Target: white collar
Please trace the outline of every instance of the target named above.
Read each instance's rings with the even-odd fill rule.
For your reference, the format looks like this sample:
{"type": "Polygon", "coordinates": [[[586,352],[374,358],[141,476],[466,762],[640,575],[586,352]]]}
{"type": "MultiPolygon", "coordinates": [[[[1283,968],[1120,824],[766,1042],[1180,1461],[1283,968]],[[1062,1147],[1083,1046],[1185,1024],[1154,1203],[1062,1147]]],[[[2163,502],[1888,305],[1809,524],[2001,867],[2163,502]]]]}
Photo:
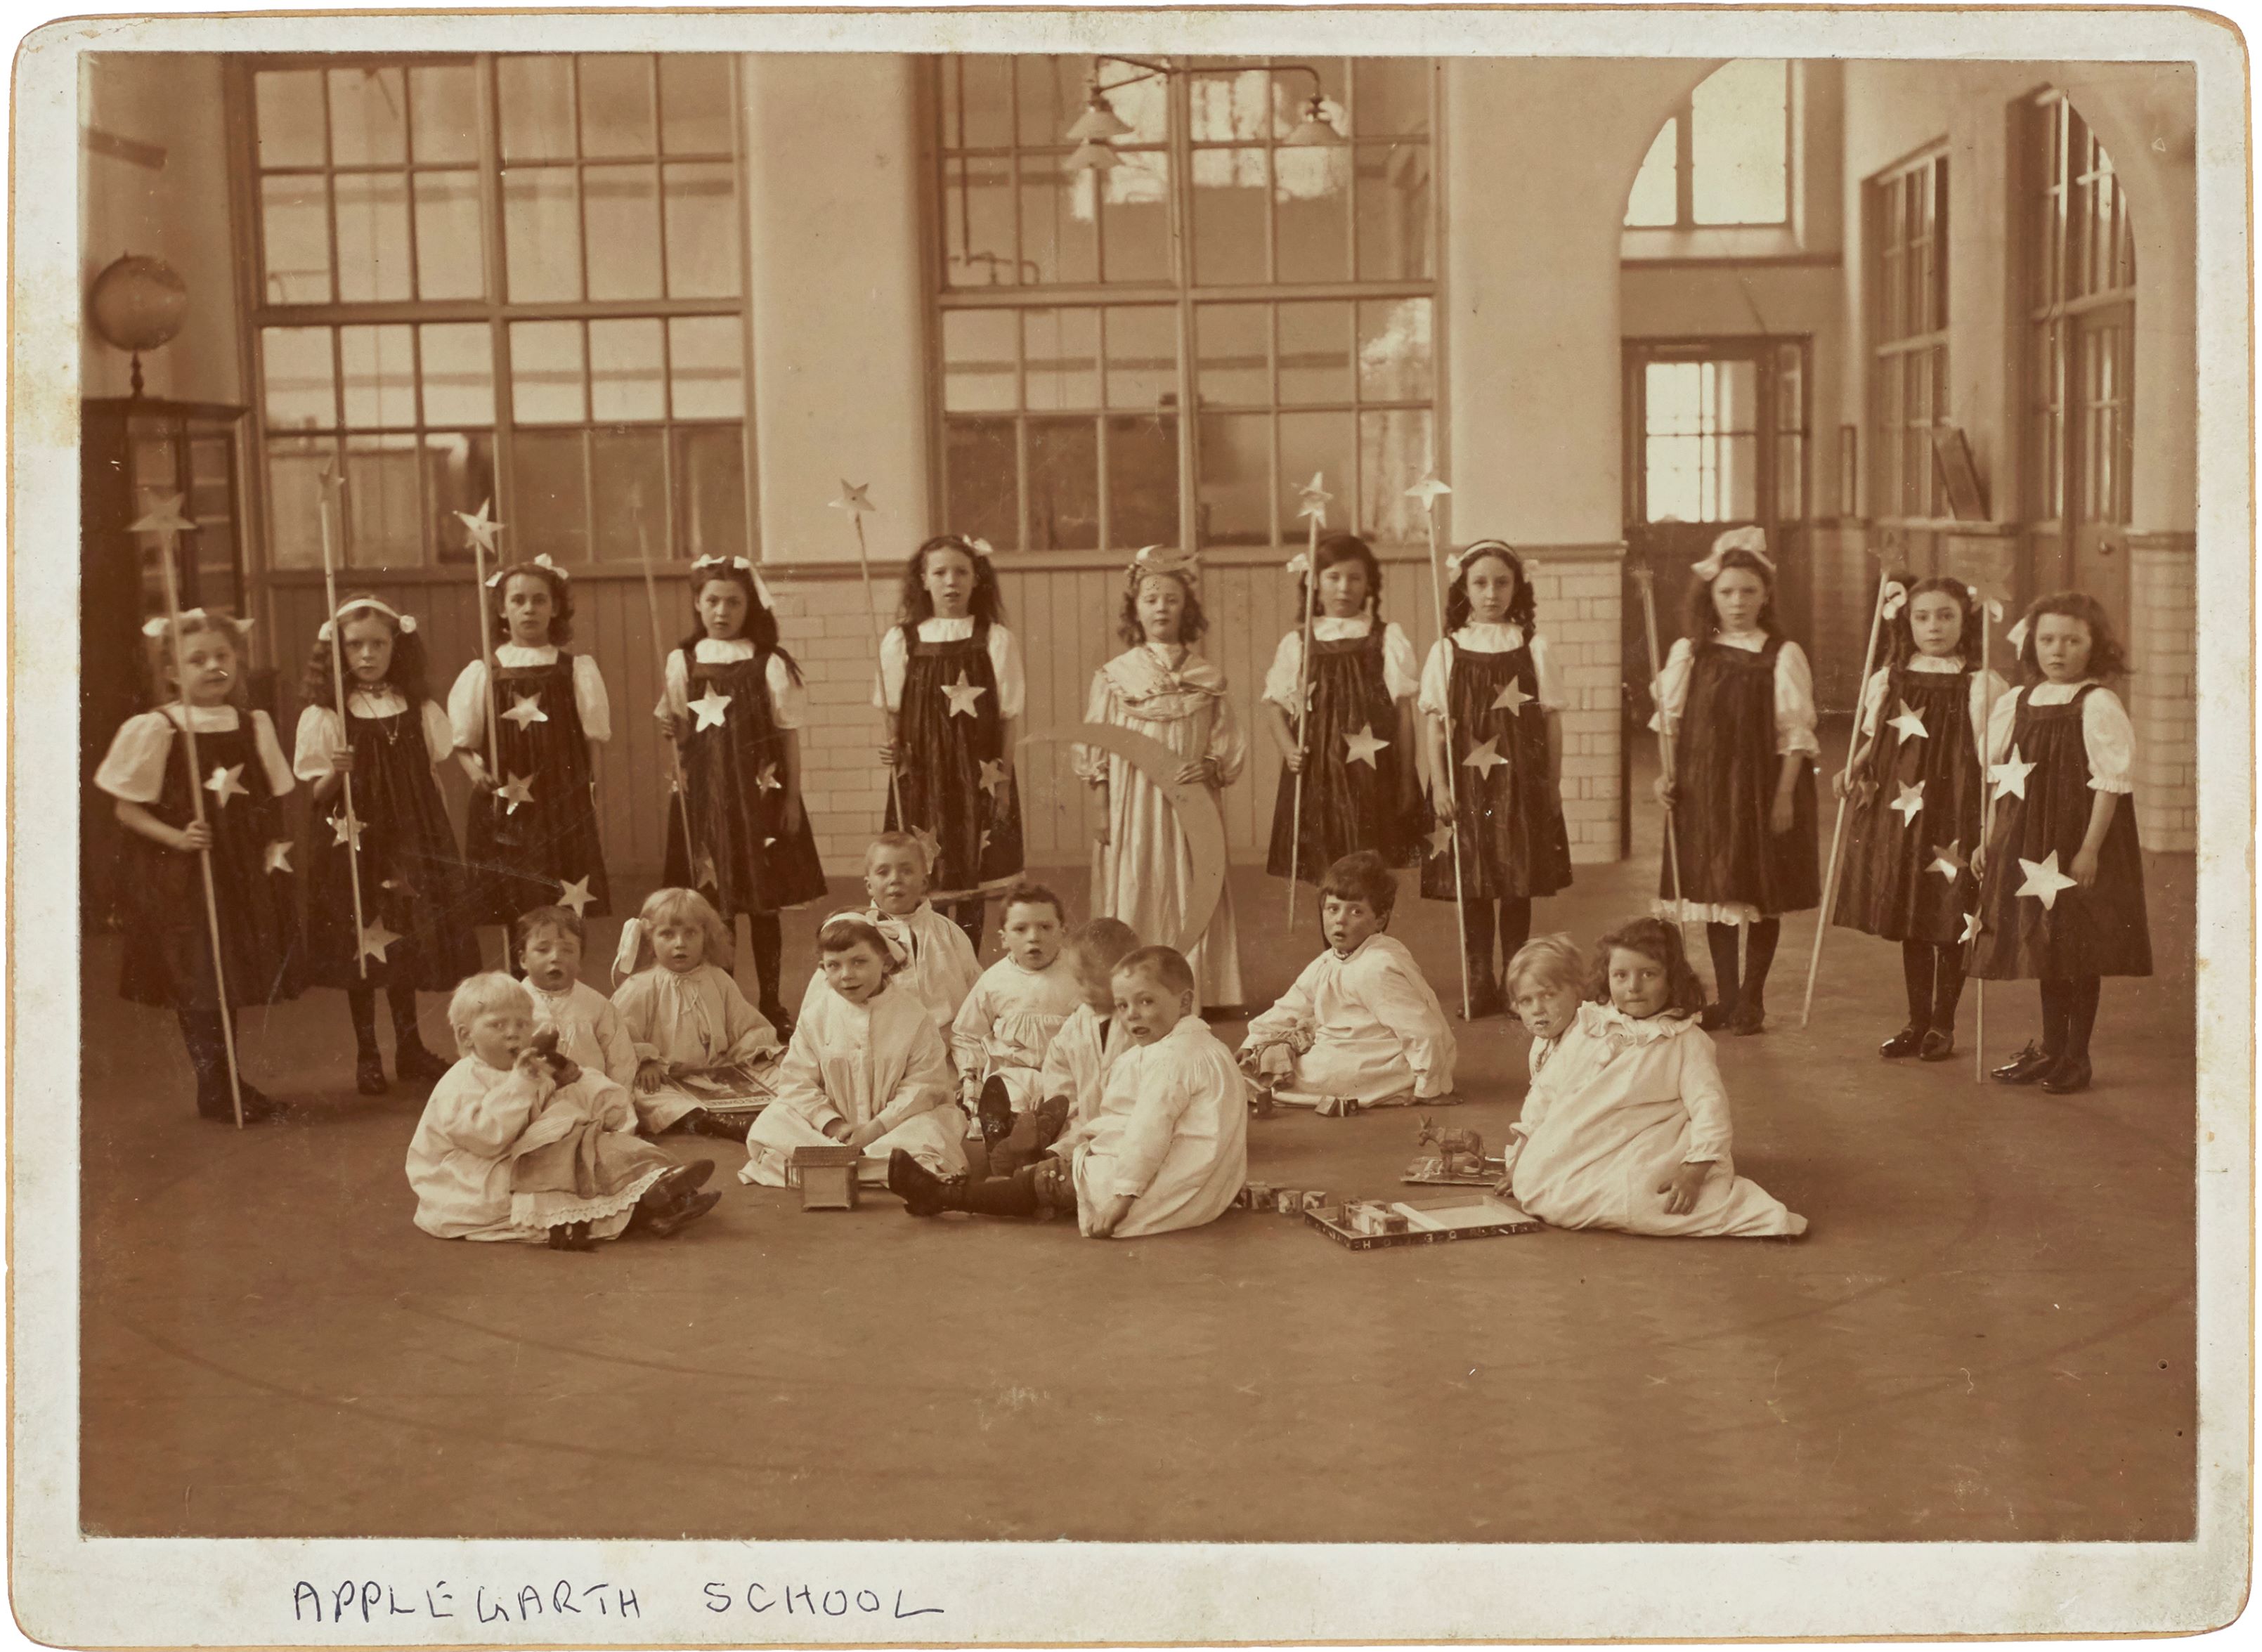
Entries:
{"type": "Polygon", "coordinates": [[[1524,646],[1526,639],[1522,626],[1511,622],[1473,622],[1453,633],[1456,644],[1473,653],[1508,653],[1524,646]]]}
{"type": "Polygon", "coordinates": [[[347,699],[349,709],[353,714],[369,718],[391,717],[407,710],[407,700],[389,683],[381,683],[374,689],[358,687],[349,689],[347,699]]]}
{"type": "Polygon", "coordinates": [[[758,651],[751,639],[701,638],[694,646],[694,657],[700,663],[735,663],[753,659],[758,651]]]}
{"type": "Polygon", "coordinates": [[[1315,616],[1313,631],[1315,640],[1335,641],[1365,638],[1372,632],[1373,618],[1372,613],[1363,612],[1353,616],[1340,617],[1320,615],[1315,616]]]}
{"type": "Polygon", "coordinates": [[[970,615],[955,617],[933,616],[921,621],[918,628],[919,638],[923,640],[935,641],[962,640],[972,637],[976,619],[970,615]]]}
{"type": "Polygon", "coordinates": [[[1954,675],[1967,669],[1966,662],[1959,656],[1934,656],[1920,653],[1910,657],[1905,668],[1919,674],[1937,675],[1954,675]]]}
{"type": "Polygon", "coordinates": [[[2028,686],[2028,698],[2031,704],[2064,704],[2073,699],[2083,688],[2095,683],[2098,680],[2093,677],[2086,677],[2071,683],[2060,683],[2045,681],[2028,686]]]}
{"type": "Polygon", "coordinates": [[[555,664],[559,650],[552,645],[529,647],[506,642],[495,646],[494,655],[499,666],[517,668],[555,664]]]}
{"type": "Polygon", "coordinates": [[[1745,633],[1731,634],[1716,629],[1711,634],[1711,641],[1747,652],[1756,653],[1763,651],[1769,638],[1765,631],[1754,630],[1745,633]]]}
{"type": "Polygon", "coordinates": [[[163,709],[169,719],[176,727],[192,726],[198,732],[233,732],[241,726],[241,716],[236,707],[226,704],[211,707],[189,707],[184,702],[175,701],[163,709]]]}
{"type": "Polygon", "coordinates": [[[1588,1002],[1580,1006],[1578,1024],[1591,1035],[1624,1045],[1658,1042],[1700,1029],[1696,1019],[1670,1016],[1663,1014],[1639,1019],[1632,1018],[1611,1005],[1588,1002]]]}

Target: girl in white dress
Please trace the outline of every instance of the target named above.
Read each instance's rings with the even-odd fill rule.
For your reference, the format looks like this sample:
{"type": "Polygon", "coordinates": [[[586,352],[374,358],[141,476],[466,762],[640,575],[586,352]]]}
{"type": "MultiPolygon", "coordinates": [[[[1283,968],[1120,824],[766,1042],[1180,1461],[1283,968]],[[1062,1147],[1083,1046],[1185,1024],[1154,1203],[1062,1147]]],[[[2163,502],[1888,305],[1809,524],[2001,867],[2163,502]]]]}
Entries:
{"type": "MultiPolygon", "coordinates": [[[[1122,726],[1162,742],[1182,761],[1175,780],[1218,790],[1239,778],[1248,751],[1221,672],[1192,646],[1207,631],[1193,559],[1150,550],[1142,552],[1129,571],[1120,633],[1131,646],[1094,674],[1085,720],[1122,726]]],[[[1135,766],[1104,749],[1077,747],[1075,769],[1099,793],[1104,832],[1094,857],[1091,912],[1123,920],[1142,937],[1171,944],[1185,925],[1193,882],[1192,850],[1168,795],[1135,766]]],[[[1207,928],[1185,956],[1195,974],[1198,1005],[1205,1014],[1235,1014],[1243,1001],[1229,882],[1221,891],[1207,928]]]]}
{"type": "Polygon", "coordinates": [[[844,912],[828,918],[817,936],[824,986],[806,999],[777,1079],[775,1098],[747,1131],[748,1162],[738,1172],[743,1182],[780,1187],[795,1150],[804,1145],[846,1144],[878,1158],[900,1151],[941,1176],[964,1172],[963,1115],[951,1104],[953,1081],[941,1035],[920,1003],[892,982],[905,960],[882,933],[863,914],[844,912]]]}
{"type": "Polygon", "coordinates": [[[643,1127],[654,1136],[674,1128],[735,1140],[742,1136],[746,1121],[711,1109],[702,1098],[673,1082],[688,1072],[755,1061],[774,1055],[779,1046],[774,1027],[746,999],[731,971],[731,938],[716,909],[695,891],[665,887],[647,898],[638,917],[624,924],[614,974],[635,971],[617,987],[612,1001],[635,1044],[639,1061],[633,1095],[643,1127]]]}
{"type": "Polygon", "coordinates": [[[1591,996],[1537,1074],[1504,1150],[1504,1168],[1514,1198],[1530,1215],[1559,1228],[1596,1227],[1675,1237],[1790,1237],[1805,1232],[1807,1221],[1733,1170],[1729,1105],[1711,1040],[1694,1019],[1703,1006],[1703,989],[1682,949],[1676,927],[1647,917],[1625,925],[1598,942],[1591,996]]]}

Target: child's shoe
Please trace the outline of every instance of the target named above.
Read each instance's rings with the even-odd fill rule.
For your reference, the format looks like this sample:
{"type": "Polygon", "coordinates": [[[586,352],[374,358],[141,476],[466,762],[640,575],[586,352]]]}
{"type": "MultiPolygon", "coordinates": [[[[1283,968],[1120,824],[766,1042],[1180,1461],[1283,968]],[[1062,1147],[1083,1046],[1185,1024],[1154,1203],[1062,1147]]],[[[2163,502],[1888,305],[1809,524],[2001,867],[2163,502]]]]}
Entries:
{"type": "Polygon", "coordinates": [[[683,1117],[679,1127],[691,1134],[744,1143],[746,1137],[747,1125],[704,1108],[696,1108],[683,1117]]]}
{"type": "Polygon", "coordinates": [[[395,1077],[405,1084],[430,1085],[443,1078],[450,1069],[450,1064],[421,1043],[421,1040],[413,1039],[405,1043],[396,1042],[393,1068],[395,1077]]]}
{"type": "Polygon", "coordinates": [[[707,1192],[697,1194],[685,1201],[654,1214],[645,1223],[646,1230],[655,1237],[671,1237],[690,1223],[711,1211],[721,1201],[720,1192],[707,1192]]]}
{"type": "Polygon", "coordinates": [[[958,1207],[952,1200],[952,1192],[962,1188],[962,1179],[944,1179],[921,1165],[909,1152],[897,1148],[890,1154],[887,1184],[890,1190],[904,1201],[907,1216],[932,1216],[958,1207]]]}
{"type": "Polygon", "coordinates": [[[1698,1016],[1698,1023],[1703,1031],[1716,1032],[1730,1027],[1739,1006],[1733,1001],[1717,1001],[1704,1006],[1698,1016]]]}
{"type": "Polygon", "coordinates": [[[1928,1030],[1912,1022],[1880,1045],[1879,1056],[1886,1060],[1898,1059],[1918,1054],[1925,1046],[1929,1036],[1928,1030]]]}
{"type": "Polygon", "coordinates": [[[1929,1063],[1941,1062],[1949,1058],[1956,1051],[1953,1028],[1935,1028],[1926,1031],[1920,1053],[1920,1060],[1929,1063]]]}
{"type": "Polygon", "coordinates": [[[1507,1007],[1506,997],[1497,981],[1488,973],[1477,975],[1473,982],[1463,1018],[1471,1021],[1488,1018],[1503,1013],[1507,1007]]]}
{"type": "Polygon", "coordinates": [[[2092,1077],[2092,1067],[2086,1057],[2062,1057],[2041,1080],[2042,1088],[2047,1093],[2060,1095],[2073,1093],[2088,1089],[2092,1077]]]}
{"type": "Polygon", "coordinates": [[[771,1025],[781,1045],[789,1043],[794,1029],[794,1019],[781,1000],[767,999],[756,1005],[759,1012],[771,1025]]]}
{"type": "Polygon", "coordinates": [[[1754,1035],[1764,1030],[1765,1014],[1763,1004],[1746,995],[1740,999],[1727,1019],[1728,1030],[1738,1035],[1754,1035]]]}
{"type": "Polygon", "coordinates": [[[993,1075],[983,1083],[978,1094],[975,1115],[984,1143],[992,1146],[1006,1139],[1014,1130],[1015,1116],[1010,1093],[999,1076],[993,1075]]]}
{"type": "Polygon", "coordinates": [[[658,1206],[672,1208],[686,1203],[704,1186],[715,1168],[714,1160],[702,1158],[666,1172],[647,1188],[645,1197],[658,1206]]]}
{"type": "Polygon", "coordinates": [[[553,1226],[548,1230],[548,1245],[554,1250],[573,1252],[594,1252],[597,1247],[597,1243],[591,1236],[587,1221],[580,1221],[553,1226]]]}
{"type": "Polygon", "coordinates": [[[1997,1081],[2014,1085],[2032,1084],[2044,1078],[2058,1064],[2059,1058],[2056,1054],[2043,1050],[2031,1040],[2008,1062],[1992,1070],[1991,1077],[1997,1081]]]}
{"type": "Polygon", "coordinates": [[[373,1048],[359,1053],[357,1057],[356,1076],[357,1090],[364,1096],[378,1096],[386,1093],[388,1087],[379,1055],[373,1048]]]}

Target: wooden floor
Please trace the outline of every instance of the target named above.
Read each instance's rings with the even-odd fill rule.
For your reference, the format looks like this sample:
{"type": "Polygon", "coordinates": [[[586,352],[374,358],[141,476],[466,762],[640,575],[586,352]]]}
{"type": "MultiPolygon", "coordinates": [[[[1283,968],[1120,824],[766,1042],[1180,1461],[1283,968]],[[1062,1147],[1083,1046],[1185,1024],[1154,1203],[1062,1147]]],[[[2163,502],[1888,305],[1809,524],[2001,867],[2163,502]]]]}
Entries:
{"type": "MultiPolygon", "coordinates": [[[[2071,1100],[1973,1084],[1970,1064],[1885,1065],[1873,1050],[1901,1021],[1896,949],[1841,931],[1810,1030],[1795,1028],[1811,922],[1787,925],[1767,1035],[1720,1041],[1736,1115],[1738,1165],[1813,1223],[1797,1244],[1558,1233],[1355,1256],[1283,1217],[1233,1213],[1207,1230],[1131,1244],[1085,1243],[1066,1226],[907,1218],[883,1199],[854,1214],[802,1215],[796,1195],[730,1185],[717,1215],[674,1243],[625,1243],[587,1256],[436,1242],[414,1230],[401,1161],[421,1097],[355,1098],[344,1005],[326,992],[248,1021],[247,1062],[263,1087],[305,1101],[300,1122],[240,1134],[196,1120],[172,1018],[116,1000],[114,950],[94,949],[86,1016],[83,1524],[107,1534],[1195,1540],[2182,1539],[2194,1526],[2194,1121],[2189,857],[2150,868],[2158,978],[2107,985],[2095,1044],[2096,1088],[2071,1100]]],[[[1291,1115],[1252,1126],[1252,1174],[1285,1183],[1381,1194],[1410,1157],[1416,1120],[1385,1112],[1341,1121],[1291,1115]]],[[[1457,1123],[1499,1137],[1523,1093],[1524,1035],[1491,1021],[1466,1031],[1457,1123]]],[[[1243,868],[1234,876],[1251,994],[1269,999],[1319,944],[1311,919],[1284,937],[1279,886],[1243,868]]],[[[1538,920],[1586,937],[1639,907],[1651,866],[1590,867],[1538,920]]],[[[1443,989],[1454,970],[1451,909],[1408,898],[1396,924],[1443,989]]],[[[1989,1046],[2005,1055],[2036,1026],[2031,985],[1990,992],[1989,1046]]],[[[805,958],[817,913],[789,923],[789,958],[805,958]]]]}

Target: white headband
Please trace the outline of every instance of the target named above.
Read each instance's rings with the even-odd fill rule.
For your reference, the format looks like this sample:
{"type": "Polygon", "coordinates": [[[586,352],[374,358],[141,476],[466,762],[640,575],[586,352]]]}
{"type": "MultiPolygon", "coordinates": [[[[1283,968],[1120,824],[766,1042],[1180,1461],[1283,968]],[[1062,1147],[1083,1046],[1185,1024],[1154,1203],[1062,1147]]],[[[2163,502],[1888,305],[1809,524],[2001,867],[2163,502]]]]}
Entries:
{"type": "Polygon", "coordinates": [[[1486,554],[1504,555],[1520,573],[1523,559],[1507,542],[1495,538],[1480,539],[1448,555],[1445,563],[1448,583],[1459,578],[1462,569],[1476,557],[1486,554]]]}
{"type": "MultiPolygon", "coordinates": [[[[182,622],[195,620],[204,624],[213,624],[229,626],[240,637],[249,632],[256,623],[250,617],[240,618],[199,607],[179,610],[177,617],[182,622]]],[[[167,635],[169,622],[166,617],[157,615],[144,623],[141,634],[153,640],[167,635]]]]}
{"type": "MultiPolygon", "coordinates": [[[[556,565],[547,552],[537,555],[530,560],[532,565],[556,575],[559,580],[570,581],[571,574],[556,565]]],[[[486,580],[486,585],[491,588],[498,587],[515,569],[507,567],[499,570],[486,580]]]]}
{"type": "Polygon", "coordinates": [[[1747,552],[1761,563],[1771,578],[1776,574],[1776,565],[1767,552],[1765,531],[1756,525],[1725,530],[1715,539],[1710,555],[1691,566],[1695,574],[1708,582],[1717,578],[1723,570],[1725,553],[1733,551],[1747,552]]]}
{"type": "Polygon", "coordinates": [[[774,597],[758,569],[746,558],[713,555],[695,559],[691,566],[695,579],[701,575],[701,570],[734,568],[748,574],[757,596],[765,608],[774,612],[776,606],[774,597]]]}
{"type": "Polygon", "coordinates": [[[413,634],[417,631],[417,624],[414,616],[400,612],[381,600],[374,597],[363,597],[349,600],[337,610],[332,620],[326,620],[318,631],[318,638],[325,643],[333,639],[335,624],[345,623],[350,615],[363,611],[374,611],[390,617],[401,633],[413,634]]]}
{"type": "Polygon", "coordinates": [[[908,964],[910,955],[905,941],[909,931],[900,920],[855,913],[842,912],[832,914],[820,926],[819,937],[837,925],[854,922],[868,925],[879,934],[893,962],[899,967],[908,964]]]}

